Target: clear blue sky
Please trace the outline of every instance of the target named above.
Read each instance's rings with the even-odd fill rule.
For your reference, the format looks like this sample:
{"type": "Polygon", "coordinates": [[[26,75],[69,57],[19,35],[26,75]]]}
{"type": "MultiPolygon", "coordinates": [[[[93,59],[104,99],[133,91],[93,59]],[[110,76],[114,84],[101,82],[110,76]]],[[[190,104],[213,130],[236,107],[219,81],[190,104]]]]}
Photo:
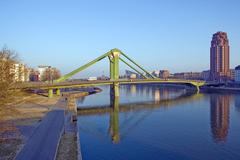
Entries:
{"type": "MultiPolygon", "coordinates": [[[[0,47],[6,44],[8,47],[18,51],[21,58],[28,66],[35,67],[41,64],[56,66],[64,73],[68,72],[78,67],[113,48],[119,48],[142,65],[148,70],[163,69],[168,69],[172,72],[191,71],[201,71],[209,68],[209,50],[212,34],[218,31],[223,31],[227,32],[230,43],[230,59],[231,67],[234,67],[240,63],[240,0],[129,0],[22,0],[1,0],[0,3],[1,12],[0,17],[0,47]]],[[[105,61],[87,70],[88,74],[103,73],[108,73],[108,63],[105,61]]]]}

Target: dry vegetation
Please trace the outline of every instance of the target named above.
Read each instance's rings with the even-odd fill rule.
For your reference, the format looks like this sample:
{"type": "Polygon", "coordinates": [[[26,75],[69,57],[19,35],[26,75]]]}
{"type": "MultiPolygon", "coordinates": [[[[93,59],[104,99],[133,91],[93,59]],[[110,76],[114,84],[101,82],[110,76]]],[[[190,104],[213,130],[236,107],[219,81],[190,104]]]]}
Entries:
{"type": "Polygon", "coordinates": [[[16,52],[10,50],[5,47],[0,51],[0,106],[1,106],[5,103],[9,102],[9,100],[13,97],[13,93],[15,93],[14,88],[15,81],[14,77],[15,75],[13,71],[12,72],[14,64],[17,62],[17,56],[16,52]]]}
{"type": "Polygon", "coordinates": [[[64,108],[65,104],[57,97],[50,99],[47,97],[36,95],[29,94],[25,93],[22,93],[15,96],[17,100],[13,103],[8,103],[1,107],[0,116],[0,160],[9,160],[14,158],[17,152],[21,148],[24,143],[22,134],[19,130],[19,127],[24,126],[31,126],[39,122],[44,115],[52,109],[57,107],[60,108],[64,108]]]}
{"type": "Polygon", "coordinates": [[[60,71],[58,69],[54,68],[47,68],[43,73],[42,77],[41,78],[42,81],[52,81],[57,79],[61,77],[60,71]]]}

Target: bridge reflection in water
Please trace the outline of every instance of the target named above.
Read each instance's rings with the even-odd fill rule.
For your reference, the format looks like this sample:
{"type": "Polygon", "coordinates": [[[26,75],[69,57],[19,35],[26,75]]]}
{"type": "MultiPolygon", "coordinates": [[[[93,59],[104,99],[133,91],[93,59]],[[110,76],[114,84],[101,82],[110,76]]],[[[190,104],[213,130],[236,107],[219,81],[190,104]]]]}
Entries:
{"type": "MultiPolygon", "coordinates": [[[[183,89],[176,89],[172,88],[172,92],[167,89],[162,89],[163,85],[152,85],[148,86],[144,85],[122,85],[120,87],[126,96],[139,97],[151,97],[151,99],[146,99],[141,101],[137,101],[121,103],[119,97],[114,95],[114,86],[110,86],[110,93],[109,97],[110,101],[110,105],[79,106],[78,107],[78,116],[87,116],[94,115],[109,114],[110,118],[109,119],[109,123],[108,132],[111,137],[112,143],[119,143],[120,139],[125,137],[128,131],[133,129],[149,115],[151,114],[153,110],[161,107],[166,108],[188,102],[195,101],[202,98],[204,94],[195,94],[195,92],[190,92],[183,89]],[[144,111],[144,112],[140,117],[138,113],[136,113],[136,117],[133,115],[124,121],[120,125],[119,114],[121,112],[133,112],[144,111]],[[128,122],[131,122],[130,127],[128,122]],[[119,131],[121,127],[121,132],[119,131]]],[[[85,97],[83,97],[78,100],[78,104],[84,102],[85,97]]]]}
{"type": "MultiPolygon", "coordinates": [[[[110,90],[110,105],[102,105],[83,107],[85,106],[79,106],[78,111],[78,116],[89,116],[93,115],[110,114],[108,132],[111,137],[113,143],[118,143],[122,137],[124,137],[127,133],[127,131],[124,132],[123,129],[131,130],[138,124],[146,118],[154,109],[161,108],[166,108],[177,106],[182,106],[179,104],[183,104],[189,102],[193,102],[200,99],[204,97],[204,94],[197,94],[184,91],[184,89],[175,96],[171,91],[163,89],[158,89],[159,85],[155,86],[133,85],[125,85],[120,87],[124,88],[126,96],[133,96],[144,97],[148,96],[154,98],[150,101],[138,102],[120,103],[119,97],[115,97],[113,92],[114,91],[110,90]],[[127,121],[132,121],[133,117],[129,118],[120,125],[119,114],[123,112],[137,112],[142,110],[147,111],[139,118],[134,122],[132,126],[125,126],[127,123],[127,121]],[[122,131],[120,135],[120,127],[122,131]]],[[[233,99],[233,95],[219,94],[209,94],[210,98],[209,102],[210,104],[210,124],[211,128],[212,136],[215,142],[227,141],[226,140],[228,134],[230,119],[230,103],[233,99]]],[[[85,98],[85,97],[78,99],[78,103],[83,103],[85,98]]]]}
{"type": "Polygon", "coordinates": [[[111,101],[112,111],[110,111],[110,120],[109,124],[110,124],[109,128],[109,132],[112,138],[112,142],[117,143],[120,141],[119,128],[119,97],[114,97],[116,98],[112,98],[111,101]]]}

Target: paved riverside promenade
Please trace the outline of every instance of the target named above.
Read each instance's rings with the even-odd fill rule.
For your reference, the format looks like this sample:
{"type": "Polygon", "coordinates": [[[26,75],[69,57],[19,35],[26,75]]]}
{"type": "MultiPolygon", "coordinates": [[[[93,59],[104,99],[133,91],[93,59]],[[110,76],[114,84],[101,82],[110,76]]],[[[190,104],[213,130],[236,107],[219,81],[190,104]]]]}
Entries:
{"type": "Polygon", "coordinates": [[[64,110],[54,110],[47,113],[47,114],[39,125],[34,131],[32,135],[31,135],[22,149],[19,153],[16,158],[16,160],[54,160],[57,152],[57,149],[58,145],[64,125],[64,110]]]}

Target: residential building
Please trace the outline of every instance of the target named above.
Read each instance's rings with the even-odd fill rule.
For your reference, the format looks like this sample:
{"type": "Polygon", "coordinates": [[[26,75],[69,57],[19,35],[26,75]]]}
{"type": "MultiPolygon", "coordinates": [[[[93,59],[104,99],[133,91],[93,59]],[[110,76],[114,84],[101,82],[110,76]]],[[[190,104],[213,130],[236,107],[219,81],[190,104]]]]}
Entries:
{"type": "Polygon", "coordinates": [[[205,70],[207,71],[202,71],[201,74],[201,78],[206,81],[208,81],[210,78],[210,70],[205,70]]]}
{"type": "Polygon", "coordinates": [[[230,80],[234,80],[235,78],[235,69],[230,69],[230,80]]]}
{"type": "Polygon", "coordinates": [[[18,82],[22,82],[27,81],[26,74],[25,76],[26,72],[26,68],[24,64],[20,63],[16,63],[18,62],[14,63],[12,67],[10,72],[14,74],[14,81],[18,82]]]}
{"type": "Polygon", "coordinates": [[[234,77],[235,81],[236,82],[240,82],[240,66],[239,64],[236,68],[235,66],[235,79],[234,77]]]}
{"type": "Polygon", "coordinates": [[[39,81],[39,76],[40,78],[39,74],[40,76],[39,72],[33,69],[30,70],[29,80],[32,81],[39,81]]]}
{"type": "Polygon", "coordinates": [[[201,72],[183,72],[181,73],[174,73],[174,78],[179,79],[185,79],[198,80],[202,79],[201,76],[201,72]]]}
{"type": "Polygon", "coordinates": [[[216,81],[224,81],[228,80],[230,76],[229,59],[229,42],[227,37],[227,33],[223,32],[218,32],[214,34],[213,34],[211,43],[210,54],[210,76],[211,80],[216,81]]]}
{"type": "Polygon", "coordinates": [[[49,66],[43,65],[39,65],[41,66],[38,66],[37,70],[39,74],[39,78],[38,78],[41,82],[44,72],[49,68],[51,67],[49,66]]]}
{"type": "Polygon", "coordinates": [[[170,72],[167,70],[160,70],[159,77],[163,79],[166,79],[170,77],[170,72]]]}
{"type": "Polygon", "coordinates": [[[125,72],[125,77],[129,79],[136,79],[142,77],[140,75],[134,72],[127,70],[125,72]]]}

